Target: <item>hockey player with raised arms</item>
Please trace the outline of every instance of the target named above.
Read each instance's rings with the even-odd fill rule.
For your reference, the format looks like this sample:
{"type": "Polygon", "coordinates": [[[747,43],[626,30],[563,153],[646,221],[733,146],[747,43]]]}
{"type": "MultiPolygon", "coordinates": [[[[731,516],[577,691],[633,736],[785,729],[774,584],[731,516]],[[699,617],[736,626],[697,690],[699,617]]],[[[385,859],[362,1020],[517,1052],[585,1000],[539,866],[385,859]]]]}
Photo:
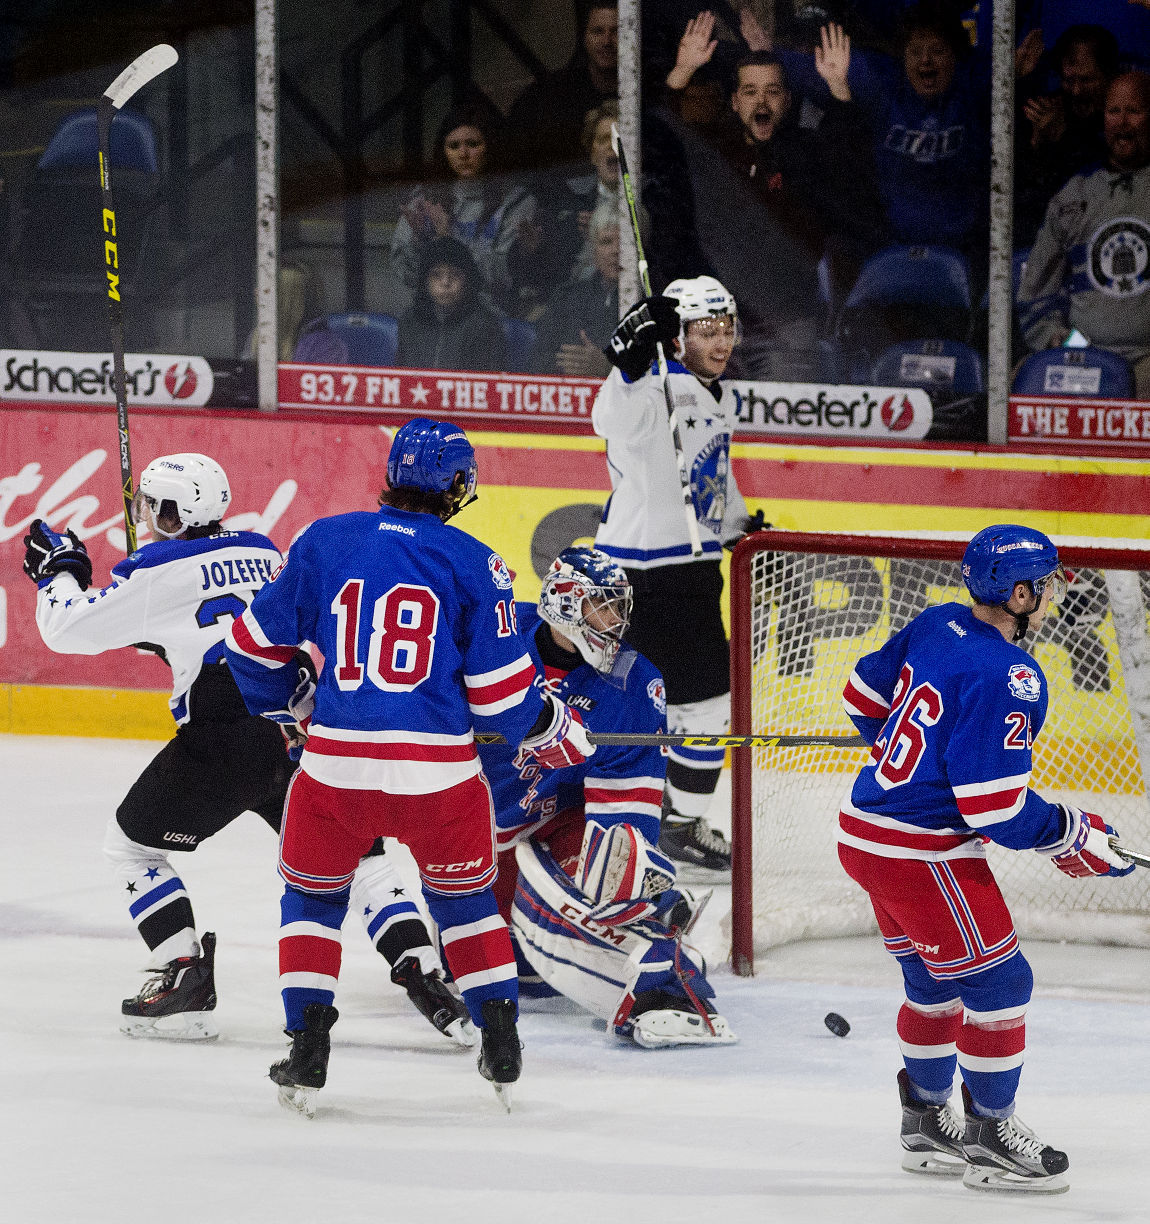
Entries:
{"type": "MultiPolygon", "coordinates": [[[[670,731],[721,735],[729,726],[729,649],[721,612],[721,552],[763,519],[751,520],[730,468],[729,446],[735,415],[733,401],[721,382],[737,340],[738,320],[734,298],[713,276],[674,280],[662,293],[628,310],[604,351],[615,367],[596,397],[591,415],[595,432],[606,440],[612,492],[594,543],[626,569],[635,596],[629,640],[664,675],[670,731]],[[657,343],[667,346],[668,384],[676,409],[703,556],[692,556],[662,381],[655,363],[657,343]]],[[[703,820],[722,770],[723,749],[671,749],[660,847],[677,861],[711,871],[730,870],[730,846],[721,834],[703,820]]]]}
{"type": "MultiPolygon", "coordinates": [[[[250,808],[278,834],[286,791],[295,766],[275,721],[294,721],[290,710],[271,711],[272,721],[250,715],[224,661],[223,635],[281,561],[277,547],[262,533],[226,531],[220,522],[231,501],[230,485],[220,464],[199,453],[160,456],[144,468],[132,507],[133,520],[154,537],[113,568],[111,584],[91,594],[92,565],[83,545],[72,531],[62,535],[37,519],[26,537],[25,571],[38,583],[37,623],[44,641],[54,652],[89,655],[140,644],[162,656],[172,669],[171,709],[177,731],[135,782],[106,828],[104,850],[132,919],[149,950],[149,977],[136,997],[123,1000],[121,1028],[127,1036],[187,1041],[216,1038],[215,934],[197,935],[190,895],[169,854],[189,853],[250,808]]],[[[419,910],[402,894],[402,881],[386,856],[372,851],[358,870],[355,882],[387,898],[365,922],[374,944],[392,965],[392,980],[404,987],[415,1006],[445,1035],[465,1046],[476,1041],[464,1011],[442,982],[439,962],[419,910]]],[[[294,659],[298,701],[314,686],[314,667],[302,653],[294,659]]]]}
{"type": "MultiPolygon", "coordinates": [[[[497,888],[504,914],[509,912],[525,977],[543,985],[536,993],[562,993],[611,1024],[616,1034],[648,1048],[686,1044],[721,1044],[735,1041],[724,1019],[715,1013],[701,956],[682,942],[706,901],[675,887],[675,864],[657,849],[666,758],[658,746],[603,745],[585,762],[546,773],[516,748],[482,744],[480,752],[495,804],[500,873],[497,888]]],[[[588,729],[600,733],[664,733],[666,706],[662,678],[651,663],[624,643],[631,606],[631,586],[623,569],[597,548],[573,547],[562,551],[544,578],[538,605],[516,604],[518,624],[540,681],[555,698],[581,713],[588,729]]]]}
{"type": "Polygon", "coordinates": [[[870,896],[882,938],[902,969],[906,998],[896,1024],[904,1061],[898,1079],[902,1110],[903,1167],[911,1172],[962,1175],[968,1187],[986,1190],[1055,1192],[1067,1189],[1068,1156],[1035,1137],[1015,1116],[1015,1098],[1025,1050],[1025,1015],[1034,979],[1020,948],[1012,920],[986,859],[985,842],[1051,857],[1055,868],[1073,877],[1127,875],[1132,869],[1108,844],[1115,831],[1099,816],[1046,800],[1030,789],[1032,743],[1043,727],[1049,696],[1039,663],[1018,645],[1065,591],[1066,578],[1053,543],[1039,531],[1016,525],[995,525],[976,534],[963,554],[962,574],[975,606],[950,603],[926,609],[879,650],[860,659],[843,692],[846,711],[873,749],[840,813],[839,856],[846,871],[870,896]],[[963,1119],[948,1105],[956,1063],[962,1075],[963,1119]]]}
{"type": "Polygon", "coordinates": [[[398,429],[392,442],[379,511],[344,514],[314,522],[295,540],[283,568],[232,625],[227,641],[230,665],[250,710],[261,713],[286,708],[296,687],[294,652],[305,640],[315,643],[325,660],[313,697],[292,711],[308,735],[284,814],[279,871],[285,882],[279,946],[281,985],[291,1052],[269,1071],[284,1104],[311,1114],[316,1091],[325,1085],[341,951],[340,933],[357,864],[378,836],[395,836],[411,849],[450,969],[482,1039],[479,1069],[505,1100],[521,1069],[516,972],[510,937],[492,891],[496,868],[491,799],[474,742],[474,730],[499,732],[544,768],[577,763],[593,753],[577,713],[543,692],[512,615],[512,578],[501,556],[446,522],[474,498],[477,474],[474,452],[464,433],[451,424],[418,418],[398,429]]]}

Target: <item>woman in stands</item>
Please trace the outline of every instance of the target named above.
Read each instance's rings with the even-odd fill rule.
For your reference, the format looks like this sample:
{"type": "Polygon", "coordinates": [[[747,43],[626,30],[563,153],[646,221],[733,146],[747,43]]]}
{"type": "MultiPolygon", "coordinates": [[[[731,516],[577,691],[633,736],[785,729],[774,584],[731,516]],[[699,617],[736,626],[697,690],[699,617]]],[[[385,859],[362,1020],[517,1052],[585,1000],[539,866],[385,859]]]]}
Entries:
{"type": "Polygon", "coordinates": [[[519,240],[521,226],[535,216],[535,200],[521,185],[498,173],[498,136],[490,113],[481,106],[469,104],[451,109],[438,131],[432,163],[430,181],[416,188],[402,212],[393,235],[390,256],[393,274],[411,290],[417,289],[419,269],[428,244],[438,238],[453,237],[468,246],[488,292],[496,303],[513,314],[518,313],[512,250],[519,240]]]}

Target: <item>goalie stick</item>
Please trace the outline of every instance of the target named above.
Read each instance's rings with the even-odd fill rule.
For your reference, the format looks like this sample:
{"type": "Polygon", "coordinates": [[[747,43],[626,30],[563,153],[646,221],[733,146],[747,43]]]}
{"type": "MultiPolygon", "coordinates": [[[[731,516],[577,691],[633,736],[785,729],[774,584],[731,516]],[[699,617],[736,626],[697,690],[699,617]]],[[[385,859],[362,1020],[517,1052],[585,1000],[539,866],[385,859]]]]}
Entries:
{"type": "MultiPolygon", "coordinates": [[[[766,734],[738,735],[713,735],[626,733],[588,733],[587,738],[593,745],[610,745],[712,748],[781,748],[810,746],[865,747],[867,742],[860,736],[776,735],[766,734]]],[[[474,737],[476,743],[508,743],[503,736],[491,733],[477,733],[474,737]]]]}
{"type": "MultiPolygon", "coordinates": [[[[698,525],[693,502],[675,404],[669,383],[666,357],[662,343],[657,341],[656,349],[658,369],[663,390],[682,494],[684,512],[692,556],[699,559],[703,554],[698,525]]],[[[652,292],[648,266],[643,247],[635,198],[624,149],[617,126],[613,123],[611,129],[612,147],[617,157],[637,255],[638,270],[645,300],[650,299],[652,292]]]]}
{"type": "Polygon", "coordinates": [[[125,345],[118,257],[118,238],[110,166],[110,140],[112,123],[116,113],[138,90],[177,62],[178,56],[174,48],[166,44],[158,44],[140,55],[118,75],[99,100],[98,114],[99,167],[101,188],[103,249],[112,344],[114,394],[116,403],[120,461],[127,553],[134,552],[137,545],[135,525],[132,520],[133,478],[131,461],[126,392],[125,345]]]}

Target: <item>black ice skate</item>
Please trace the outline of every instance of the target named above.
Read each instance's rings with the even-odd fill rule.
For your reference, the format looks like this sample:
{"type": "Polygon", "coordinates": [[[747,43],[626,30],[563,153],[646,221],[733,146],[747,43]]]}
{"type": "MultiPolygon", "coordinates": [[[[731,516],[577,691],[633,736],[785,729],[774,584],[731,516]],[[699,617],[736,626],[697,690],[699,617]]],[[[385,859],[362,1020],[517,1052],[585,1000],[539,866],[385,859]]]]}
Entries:
{"type": "Polygon", "coordinates": [[[218,1028],[211,1014],[216,1005],[214,962],[216,939],[214,933],[206,932],[201,939],[201,956],[174,959],[147,980],[137,997],[123,1000],[121,1032],[131,1037],[148,1037],[179,1041],[209,1041],[218,1037],[218,1028]]]}
{"type": "Polygon", "coordinates": [[[971,1189],[1055,1193],[1070,1189],[1066,1174],[1069,1164],[1067,1155],[1042,1142],[1014,1116],[1004,1119],[983,1117],[974,1113],[969,1092],[964,1084],[962,1094],[966,1114],[963,1153],[968,1164],[963,1184],[971,1189]]]}
{"type": "Polygon", "coordinates": [[[477,1063],[480,1074],[492,1083],[498,1097],[506,1110],[510,1113],[511,1101],[511,1087],[519,1078],[522,1064],[521,1045],[517,1032],[514,1002],[506,999],[486,1000],[481,1006],[483,1021],[481,1051],[477,1063]]]}
{"type": "Polygon", "coordinates": [[[964,1124],[948,1103],[936,1105],[916,1100],[911,1096],[909,1077],[903,1068],[897,1076],[900,1099],[902,1105],[901,1142],[904,1149],[902,1169],[915,1173],[948,1176],[962,1176],[967,1169],[963,1150],[964,1124]]]}
{"type": "Polygon", "coordinates": [[[709,872],[729,873],[731,868],[731,847],[721,832],[708,826],[703,818],[684,818],[673,813],[664,813],[659,840],[659,848],[674,861],[709,872]]]}
{"type": "Polygon", "coordinates": [[[278,1099],[285,1108],[293,1109],[309,1118],[314,1117],[316,1092],[325,1085],[330,1048],[330,1030],[338,1018],[338,1011],[333,1007],[311,1002],[303,1008],[304,1029],[286,1031],[293,1043],[287,1059],[273,1064],[269,1070],[269,1077],[279,1086],[278,1099]]]}
{"type": "Polygon", "coordinates": [[[403,987],[412,1003],[439,1032],[463,1047],[473,1048],[479,1039],[465,1004],[452,993],[438,973],[424,974],[416,955],[401,958],[393,967],[391,973],[392,982],[403,987]]]}

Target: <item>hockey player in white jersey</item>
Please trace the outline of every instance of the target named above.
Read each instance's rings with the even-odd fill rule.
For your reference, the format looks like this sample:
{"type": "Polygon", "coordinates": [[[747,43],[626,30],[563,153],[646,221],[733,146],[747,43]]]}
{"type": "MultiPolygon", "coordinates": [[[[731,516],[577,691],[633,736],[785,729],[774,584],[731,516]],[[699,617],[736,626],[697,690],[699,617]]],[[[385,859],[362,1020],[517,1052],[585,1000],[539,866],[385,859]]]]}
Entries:
{"type": "MultiPolygon", "coordinates": [[[[673,281],[662,294],[631,309],[621,321],[605,351],[615,368],[599,391],[591,413],[594,431],[606,440],[612,492],[594,543],[626,569],[635,595],[629,642],[661,672],[667,685],[669,731],[720,734],[729,727],[729,649],[721,614],[721,552],[763,519],[751,520],[730,468],[730,439],[735,418],[733,401],[721,383],[738,335],[738,312],[732,295],[713,277],[703,276],[673,281]],[[665,345],[668,357],[668,384],[675,403],[703,556],[692,557],[662,382],[654,363],[657,341],[665,345]]],[[[721,833],[707,826],[704,816],[721,773],[724,750],[676,748],[670,751],[661,848],[677,861],[715,872],[730,870],[730,847],[721,833]]]]}
{"type": "MultiPolygon", "coordinates": [[[[26,537],[25,571],[38,584],[37,623],[45,643],[56,652],[90,655],[138,645],[160,654],[172,669],[171,711],[178,730],[130,789],[107,828],[104,849],[131,916],[149,950],[150,975],[138,995],[122,1003],[122,1031],[129,1036],[191,1041],[216,1038],[213,932],[197,937],[191,900],[169,853],[191,852],[247,809],[258,813],[278,834],[286,790],[295,767],[276,722],[249,715],[224,660],[223,639],[229,625],[281,562],[277,547],[263,534],[225,531],[220,522],[232,498],[224,470],[207,456],[187,453],[157,457],[142,473],[133,508],[133,519],[155,537],[114,567],[110,584],[92,592],[92,566],[85,548],[72,531],[62,535],[37,519],[26,537]]],[[[390,897],[381,913],[364,918],[371,940],[392,965],[392,979],[406,989],[414,1005],[448,1037],[468,1045],[476,1040],[463,1008],[441,981],[439,963],[423,920],[385,856],[366,856],[358,874],[390,897]]],[[[314,669],[301,653],[296,701],[314,687],[314,669]]]]}

